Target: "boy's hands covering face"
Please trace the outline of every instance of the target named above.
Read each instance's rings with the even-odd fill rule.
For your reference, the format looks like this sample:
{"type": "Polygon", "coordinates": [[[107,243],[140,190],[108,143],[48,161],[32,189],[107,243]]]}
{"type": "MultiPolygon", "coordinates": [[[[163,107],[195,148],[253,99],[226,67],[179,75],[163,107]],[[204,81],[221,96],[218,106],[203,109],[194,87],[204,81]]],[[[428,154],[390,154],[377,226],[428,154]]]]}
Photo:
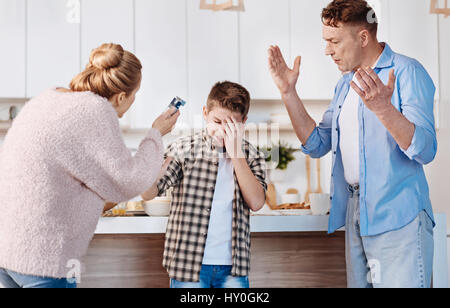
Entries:
{"type": "Polygon", "coordinates": [[[222,128],[224,132],[224,142],[226,150],[230,158],[245,158],[244,154],[242,150],[243,136],[244,136],[245,128],[244,124],[236,121],[234,117],[227,117],[226,120],[222,121],[222,128]]]}

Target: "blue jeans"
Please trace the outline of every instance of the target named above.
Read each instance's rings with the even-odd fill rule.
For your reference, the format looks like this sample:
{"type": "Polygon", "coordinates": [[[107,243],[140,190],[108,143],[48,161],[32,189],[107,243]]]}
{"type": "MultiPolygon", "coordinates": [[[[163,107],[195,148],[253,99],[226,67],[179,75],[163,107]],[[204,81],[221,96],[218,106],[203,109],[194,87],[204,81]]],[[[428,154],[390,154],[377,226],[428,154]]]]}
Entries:
{"type": "Polygon", "coordinates": [[[0,269],[0,288],[63,288],[77,288],[77,283],[72,283],[65,279],[47,278],[20,274],[4,269],[0,269]]]}
{"type": "Polygon", "coordinates": [[[235,277],[231,275],[232,266],[202,265],[200,276],[200,282],[183,282],[171,279],[170,287],[173,288],[249,288],[249,282],[248,277],[235,277]]]}
{"type": "Polygon", "coordinates": [[[408,225],[400,229],[375,236],[361,237],[359,228],[360,224],[359,189],[349,187],[351,197],[348,203],[346,223],[346,248],[347,280],[349,288],[430,288],[432,275],[434,250],[433,229],[432,221],[426,212],[422,211],[415,220],[408,225]]]}

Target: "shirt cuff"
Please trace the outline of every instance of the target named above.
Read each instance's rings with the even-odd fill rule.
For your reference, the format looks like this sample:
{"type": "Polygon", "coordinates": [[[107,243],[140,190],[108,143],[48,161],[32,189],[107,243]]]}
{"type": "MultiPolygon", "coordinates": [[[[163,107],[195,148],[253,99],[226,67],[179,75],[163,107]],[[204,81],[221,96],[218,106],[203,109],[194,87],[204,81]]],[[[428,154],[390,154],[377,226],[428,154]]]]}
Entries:
{"type": "Polygon", "coordinates": [[[425,142],[426,140],[423,129],[419,126],[415,125],[415,132],[410,146],[406,151],[402,150],[409,159],[414,160],[423,150],[425,146],[425,142]]]}
{"type": "Polygon", "coordinates": [[[315,128],[311,135],[308,139],[306,144],[301,146],[301,149],[303,153],[308,155],[309,154],[315,150],[320,146],[320,137],[318,133],[317,128],[315,128]]]}
{"type": "Polygon", "coordinates": [[[146,139],[147,138],[153,139],[158,141],[162,141],[162,136],[159,130],[154,128],[151,128],[147,133],[146,139]]]}
{"type": "Polygon", "coordinates": [[[162,180],[163,179],[160,179],[157,184],[157,191],[158,189],[157,197],[162,197],[166,192],[166,190],[164,188],[164,184],[162,180]]]}

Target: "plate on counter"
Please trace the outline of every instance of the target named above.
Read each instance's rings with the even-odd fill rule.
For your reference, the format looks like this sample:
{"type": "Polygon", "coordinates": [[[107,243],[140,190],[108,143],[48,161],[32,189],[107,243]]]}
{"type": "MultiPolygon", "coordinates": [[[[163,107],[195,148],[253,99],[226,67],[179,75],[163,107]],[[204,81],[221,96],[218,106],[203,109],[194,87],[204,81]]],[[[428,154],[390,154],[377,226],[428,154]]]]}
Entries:
{"type": "Polygon", "coordinates": [[[312,211],[309,209],[289,209],[287,210],[274,210],[274,212],[276,212],[283,216],[301,216],[312,215],[312,211]]]}
{"type": "Polygon", "coordinates": [[[280,210],[282,209],[277,210],[273,210],[266,204],[260,211],[256,212],[251,212],[252,216],[299,216],[312,215],[312,211],[309,209],[292,209],[280,210]]]}

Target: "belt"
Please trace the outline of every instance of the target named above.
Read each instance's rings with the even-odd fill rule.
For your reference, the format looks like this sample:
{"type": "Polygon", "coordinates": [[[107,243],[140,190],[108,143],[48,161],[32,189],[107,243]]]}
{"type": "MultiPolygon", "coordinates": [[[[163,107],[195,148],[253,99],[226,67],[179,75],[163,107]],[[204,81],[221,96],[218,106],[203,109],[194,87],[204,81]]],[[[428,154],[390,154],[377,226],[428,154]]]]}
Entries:
{"type": "Polygon", "coordinates": [[[355,184],[353,185],[348,185],[348,190],[352,195],[357,194],[359,195],[360,189],[360,188],[359,184],[355,184]]]}

